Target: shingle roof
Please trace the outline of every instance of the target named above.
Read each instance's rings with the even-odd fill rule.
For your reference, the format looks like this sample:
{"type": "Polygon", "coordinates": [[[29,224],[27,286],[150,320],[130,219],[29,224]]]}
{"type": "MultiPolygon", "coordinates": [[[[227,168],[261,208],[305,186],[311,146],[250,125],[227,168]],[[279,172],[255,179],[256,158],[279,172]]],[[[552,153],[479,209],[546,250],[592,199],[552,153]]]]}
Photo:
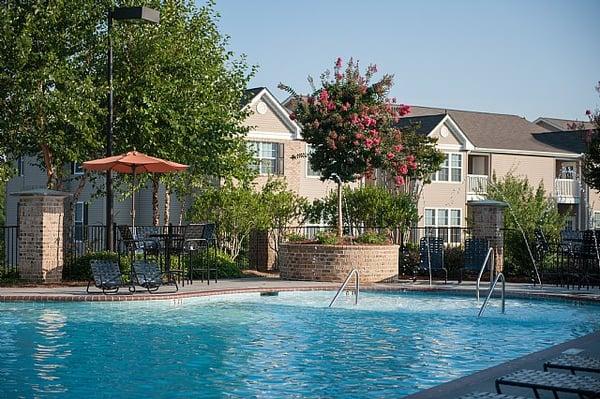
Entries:
{"type": "Polygon", "coordinates": [[[557,128],[552,130],[560,131],[564,131],[573,130],[569,127],[575,124],[579,127],[582,123],[584,129],[593,129],[593,124],[588,121],[581,121],[564,119],[544,117],[541,117],[536,120],[536,122],[543,122],[557,128]]]}
{"type": "Polygon", "coordinates": [[[246,89],[242,97],[241,102],[241,106],[243,107],[253,100],[261,91],[265,89],[265,87],[256,87],[254,88],[246,89]]]}
{"type": "Polygon", "coordinates": [[[553,152],[580,153],[579,149],[583,145],[580,134],[570,134],[571,132],[562,132],[558,135],[544,135],[548,130],[529,121],[522,117],[516,115],[458,110],[428,107],[412,106],[411,112],[408,116],[414,120],[418,117],[429,117],[446,113],[453,119],[475,147],[512,150],[553,152]]]}
{"type": "Polygon", "coordinates": [[[431,115],[412,117],[407,117],[401,118],[398,124],[398,128],[404,128],[412,126],[415,126],[417,133],[427,135],[442,121],[446,114],[439,114],[435,115],[431,115]]]}

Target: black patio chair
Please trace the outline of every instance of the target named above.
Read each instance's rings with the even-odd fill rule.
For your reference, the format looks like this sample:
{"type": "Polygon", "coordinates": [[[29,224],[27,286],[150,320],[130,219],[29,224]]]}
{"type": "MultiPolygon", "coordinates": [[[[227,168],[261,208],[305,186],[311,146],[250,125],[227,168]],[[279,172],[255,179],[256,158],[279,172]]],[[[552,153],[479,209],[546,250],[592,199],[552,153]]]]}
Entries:
{"type": "Polygon", "coordinates": [[[132,260],[135,259],[135,255],[139,252],[143,253],[145,260],[147,255],[160,255],[160,243],[155,239],[146,236],[152,233],[149,231],[144,231],[138,238],[133,232],[131,226],[125,225],[119,225],[117,228],[119,232],[121,242],[126,252],[132,260]]]}
{"type": "Polygon", "coordinates": [[[544,363],[544,371],[548,371],[550,369],[558,369],[567,370],[574,374],[578,372],[596,373],[600,374],[600,359],[597,358],[579,354],[564,354],[554,359],[552,359],[544,363]]]}
{"type": "MultiPolygon", "coordinates": [[[[89,289],[92,282],[94,282],[94,286],[102,290],[103,294],[114,294],[118,293],[119,289],[125,285],[119,268],[119,264],[116,262],[104,260],[91,260],[90,265],[92,275],[86,287],[86,292],[90,293],[89,289]]],[[[129,290],[133,292],[130,285],[129,290]]]]}
{"type": "Polygon", "coordinates": [[[447,283],[448,273],[444,263],[444,243],[442,238],[432,237],[423,237],[420,241],[419,249],[420,261],[419,267],[421,271],[429,272],[430,267],[432,273],[441,271],[444,273],[445,283],[447,283]]]}
{"type": "Polygon", "coordinates": [[[463,279],[463,274],[467,275],[478,275],[486,258],[489,248],[489,243],[487,239],[473,238],[465,239],[464,254],[464,260],[462,268],[460,270],[459,283],[461,283],[463,279]]]}
{"type": "Polygon", "coordinates": [[[547,372],[539,370],[534,370],[522,369],[514,372],[500,378],[496,379],[495,384],[497,393],[501,393],[501,385],[527,388],[532,389],[536,398],[540,398],[539,391],[542,390],[551,391],[556,399],[559,393],[570,393],[579,395],[580,398],[600,398],[600,379],[588,376],[573,375],[565,373],[561,373],[547,372]]]}
{"type": "Polygon", "coordinates": [[[199,275],[202,282],[205,276],[208,284],[210,284],[211,272],[214,276],[215,284],[218,280],[218,270],[214,264],[212,266],[209,257],[211,247],[214,251],[213,254],[216,255],[216,236],[215,238],[216,226],[212,223],[206,224],[192,224],[187,227],[184,244],[185,250],[188,255],[188,276],[189,282],[191,285],[196,271],[199,275]],[[199,262],[194,262],[193,255],[198,259],[199,253],[203,255],[199,262]]]}
{"type": "Polygon", "coordinates": [[[178,291],[177,278],[177,272],[173,271],[168,271],[162,272],[157,264],[151,261],[142,260],[140,261],[134,261],[132,267],[134,282],[140,286],[147,289],[149,293],[155,293],[161,286],[173,283],[175,286],[175,290],[178,291]]]}
{"type": "Polygon", "coordinates": [[[520,396],[511,395],[485,392],[476,392],[467,394],[457,399],[531,399],[526,397],[520,396]]]}

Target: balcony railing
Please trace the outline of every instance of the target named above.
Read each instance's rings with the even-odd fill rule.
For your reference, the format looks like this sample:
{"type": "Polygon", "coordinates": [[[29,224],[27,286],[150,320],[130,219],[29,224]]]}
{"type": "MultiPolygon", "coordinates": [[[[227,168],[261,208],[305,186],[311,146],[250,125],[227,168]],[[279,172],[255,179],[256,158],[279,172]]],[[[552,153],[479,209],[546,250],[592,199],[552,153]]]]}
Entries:
{"type": "Polygon", "coordinates": [[[467,174],[467,192],[477,194],[485,194],[487,191],[489,176],[485,175],[481,175],[467,174]]]}
{"type": "Polygon", "coordinates": [[[555,179],[555,195],[559,203],[578,203],[580,196],[580,184],[578,180],[574,179],[555,179]]]}

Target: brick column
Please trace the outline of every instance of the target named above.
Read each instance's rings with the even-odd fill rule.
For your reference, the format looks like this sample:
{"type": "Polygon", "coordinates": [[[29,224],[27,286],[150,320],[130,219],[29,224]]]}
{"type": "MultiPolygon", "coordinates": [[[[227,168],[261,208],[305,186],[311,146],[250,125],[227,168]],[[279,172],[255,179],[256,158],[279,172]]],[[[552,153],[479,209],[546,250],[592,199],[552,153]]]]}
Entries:
{"type": "Polygon", "coordinates": [[[18,225],[19,229],[18,238],[19,261],[18,268],[20,277],[25,280],[44,283],[59,283],[62,279],[62,270],[64,261],[63,254],[64,208],[64,198],[70,194],[56,191],[42,189],[10,194],[19,196],[18,207],[18,225]]]}
{"type": "Polygon", "coordinates": [[[482,200],[480,201],[471,201],[467,203],[469,209],[471,226],[471,231],[473,238],[477,238],[486,239],[494,249],[495,263],[495,273],[503,272],[503,251],[504,243],[503,239],[504,217],[504,209],[508,206],[504,202],[489,200],[482,200]]]}
{"type": "Polygon", "coordinates": [[[249,241],[249,264],[254,267],[256,267],[258,271],[270,271],[276,269],[276,253],[272,246],[273,245],[272,238],[269,238],[267,231],[255,231],[250,234],[249,241]]]}

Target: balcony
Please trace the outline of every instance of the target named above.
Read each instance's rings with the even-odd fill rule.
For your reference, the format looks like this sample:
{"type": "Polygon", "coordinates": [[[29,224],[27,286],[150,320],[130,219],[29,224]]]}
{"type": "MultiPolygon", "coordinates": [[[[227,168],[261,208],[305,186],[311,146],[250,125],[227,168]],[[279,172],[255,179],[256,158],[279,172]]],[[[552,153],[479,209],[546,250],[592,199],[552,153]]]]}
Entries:
{"type": "Polygon", "coordinates": [[[484,199],[485,195],[487,192],[489,177],[490,176],[484,175],[467,174],[467,199],[468,201],[484,199]]]}
{"type": "Polygon", "coordinates": [[[580,184],[578,180],[574,179],[555,179],[555,183],[554,194],[557,200],[557,203],[566,204],[578,204],[580,201],[580,184]]]}

